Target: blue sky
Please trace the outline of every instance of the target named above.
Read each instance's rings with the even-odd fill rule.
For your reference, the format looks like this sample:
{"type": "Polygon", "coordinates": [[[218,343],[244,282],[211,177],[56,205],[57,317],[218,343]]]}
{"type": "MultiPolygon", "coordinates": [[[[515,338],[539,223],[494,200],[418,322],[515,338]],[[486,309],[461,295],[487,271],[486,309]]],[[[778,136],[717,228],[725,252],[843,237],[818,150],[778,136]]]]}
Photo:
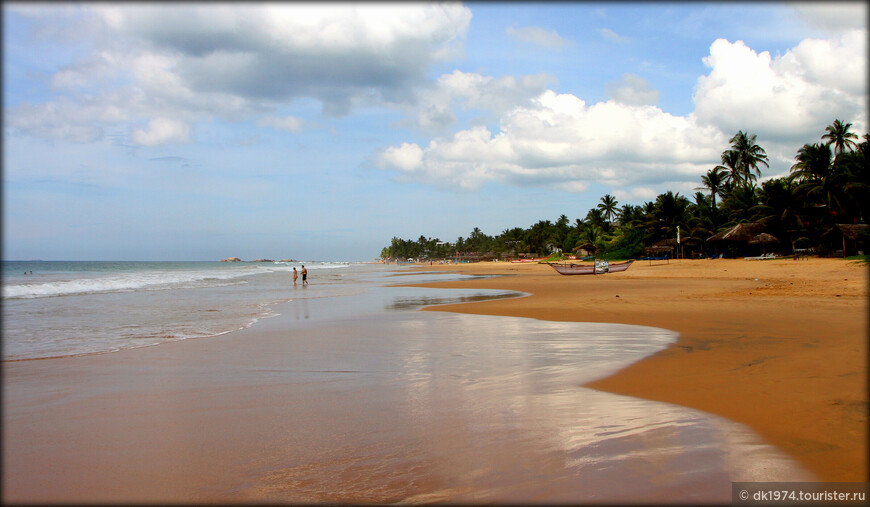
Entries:
{"type": "Polygon", "coordinates": [[[867,131],[867,16],[865,3],[638,2],[385,4],[25,3],[3,2],[3,258],[11,260],[215,260],[231,256],[333,260],[372,260],[393,236],[413,239],[421,235],[452,241],[478,227],[490,235],[546,219],[583,217],[608,192],[622,203],[640,204],[669,189],[690,196],[738,129],[754,133],[771,160],[763,178],[786,175],[799,146],[817,141],[834,118],[849,121],[860,136],[867,131]]]}

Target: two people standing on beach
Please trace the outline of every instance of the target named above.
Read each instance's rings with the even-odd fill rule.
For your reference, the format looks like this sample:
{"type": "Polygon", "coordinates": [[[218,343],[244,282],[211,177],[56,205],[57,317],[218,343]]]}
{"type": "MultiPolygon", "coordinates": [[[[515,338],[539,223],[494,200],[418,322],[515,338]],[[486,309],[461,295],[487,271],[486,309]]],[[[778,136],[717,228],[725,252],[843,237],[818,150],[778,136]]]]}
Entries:
{"type": "MultiPolygon", "coordinates": [[[[307,279],[307,270],[303,264],[302,266],[302,276],[303,286],[307,285],[308,284],[307,279]]],[[[297,284],[298,274],[296,267],[294,267],[293,270],[293,276],[294,286],[298,285],[297,284]]]]}

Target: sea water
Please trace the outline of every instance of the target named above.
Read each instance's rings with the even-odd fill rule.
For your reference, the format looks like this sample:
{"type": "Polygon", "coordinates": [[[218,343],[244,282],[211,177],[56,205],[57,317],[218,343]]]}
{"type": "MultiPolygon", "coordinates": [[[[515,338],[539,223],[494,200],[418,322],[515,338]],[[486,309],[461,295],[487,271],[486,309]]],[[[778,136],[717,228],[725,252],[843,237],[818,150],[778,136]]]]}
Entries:
{"type": "Polygon", "coordinates": [[[3,261],[3,360],[15,360],[110,352],[178,340],[219,335],[248,327],[262,319],[275,315],[274,304],[310,297],[340,297],[360,292],[377,283],[366,276],[377,276],[402,269],[379,264],[343,262],[238,262],[103,262],[3,261]],[[310,283],[317,286],[317,291],[292,290],[302,287],[301,267],[303,263],[308,271],[310,283]],[[294,267],[300,272],[296,287],[292,279],[294,267]]]}

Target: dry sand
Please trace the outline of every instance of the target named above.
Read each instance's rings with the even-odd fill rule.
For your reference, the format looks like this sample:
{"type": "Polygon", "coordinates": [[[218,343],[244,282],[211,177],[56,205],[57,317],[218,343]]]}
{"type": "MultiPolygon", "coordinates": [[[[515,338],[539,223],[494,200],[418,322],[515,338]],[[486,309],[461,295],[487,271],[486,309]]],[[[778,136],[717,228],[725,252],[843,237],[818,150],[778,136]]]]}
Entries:
{"type": "Polygon", "coordinates": [[[613,375],[586,385],[599,390],[677,404],[716,414],[750,426],[772,444],[784,450],[825,481],[867,481],[867,391],[868,267],[856,261],[811,258],[806,260],[783,259],[764,261],[732,259],[635,262],[628,271],[600,276],[561,276],[546,265],[501,263],[425,266],[425,270],[445,270],[471,274],[506,275],[500,277],[430,284],[434,287],[511,289],[531,293],[532,297],[433,307],[428,310],[525,317],[558,321],[612,322],[665,328],[679,332],[679,340],[668,348],[613,375]]]}

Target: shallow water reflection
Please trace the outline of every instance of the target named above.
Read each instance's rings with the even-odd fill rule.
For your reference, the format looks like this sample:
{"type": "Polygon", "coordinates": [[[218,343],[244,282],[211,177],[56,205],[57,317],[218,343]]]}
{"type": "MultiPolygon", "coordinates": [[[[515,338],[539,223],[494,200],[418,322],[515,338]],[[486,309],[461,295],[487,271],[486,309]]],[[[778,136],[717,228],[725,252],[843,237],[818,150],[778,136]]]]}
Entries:
{"type": "Polygon", "coordinates": [[[392,311],[400,311],[417,309],[426,306],[455,304],[522,297],[521,293],[506,291],[489,291],[482,293],[475,291],[462,290],[461,292],[469,295],[449,295],[435,296],[429,295],[407,296],[393,296],[391,302],[385,305],[385,310],[392,311]]]}
{"type": "Polygon", "coordinates": [[[295,371],[296,384],[304,389],[329,386],[329,395],[340,407],[334,419],[294,423],[312,432],[296,438],[325,443],[313,457],[288,459],[293,465],[282,465],[296,450],[287,448],[265,475],[257,477],[243,495],[253,500],[301,502],[405,502],[428,501],[473,502],[730,502],[731,484],[752,463],[754,480],[796,479],[808,476],[776,450],[763,444],[742,426],[686,408],[594,391],[580,387],[583,382],[606,375],[669,344],[676,336],[671,331],[628,325],[552,322],[518,318],[416,312],[367,318],[299,338],[304,341],[318,340],[318,351],[308,349],[304,358],[305,372],[295,371]],[[340,365],[344,375],[322,373],[323,369],[340,365]],[[325,427],[338,438],[331,439],[319,433],[325,427]]]}

